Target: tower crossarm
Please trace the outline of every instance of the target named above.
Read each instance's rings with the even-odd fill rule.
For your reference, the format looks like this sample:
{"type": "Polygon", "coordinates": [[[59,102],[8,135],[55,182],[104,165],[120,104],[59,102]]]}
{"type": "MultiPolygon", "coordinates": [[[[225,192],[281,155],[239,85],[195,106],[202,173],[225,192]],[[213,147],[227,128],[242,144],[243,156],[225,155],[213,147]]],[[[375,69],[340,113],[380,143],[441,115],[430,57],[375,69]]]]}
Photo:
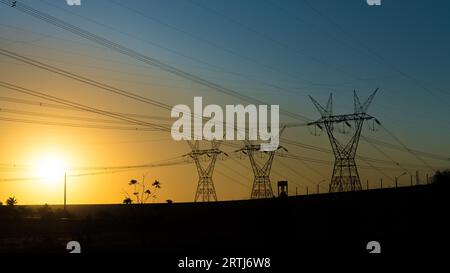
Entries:
{"type": "Polygon", "coordinates": [[[321,118],[316,121],[310,122],[306,125],[313,125],[328,124],[344,122],[353,121],[374,119],[374,117],[365,113],[354,113],[352,114],[326,116],[321,118]]]}

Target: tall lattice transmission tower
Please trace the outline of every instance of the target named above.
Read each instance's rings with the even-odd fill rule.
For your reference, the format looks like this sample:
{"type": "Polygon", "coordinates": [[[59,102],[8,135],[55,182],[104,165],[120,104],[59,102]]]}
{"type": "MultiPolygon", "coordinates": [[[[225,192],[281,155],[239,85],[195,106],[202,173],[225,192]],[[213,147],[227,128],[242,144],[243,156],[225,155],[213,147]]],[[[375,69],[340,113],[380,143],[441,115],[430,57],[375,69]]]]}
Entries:
{"type": "MultiPolygon", "coordinates": [[[[272,164],[277,151],[282,150],[287,151],[284,147],[278,146],[276,150],[270,151],[261,151],[261,144],[252,144],[248,142],[243,148],[236,151],[237,152],[241,152],[248,156],[253,172],[254,176],[254,180],[251,195],[251,199],[270,198],[274,197],[272,186],[271,187],[270,175],[272,164]],[[256,160],[258,156],[261,160],[256,160]]],[[[279,133],[284,130],[284,127],[279,133]]]]}
{"type": "Polygon", "coordinates": [[[196,166],[198,174],[199,179],[194,201],[203,201],[201,202],[217,201],[217,197],[212,177],[213,175],[215,164],[220,154],[221,155],[228,155],[219,149],[221,142],[215,140],[211,141],[211,149],[200,149],[198,140],[192,142],[187,141],[191,148],[191,152],[185,155],[190,157],[194,162],[196,166]]]}
{"type": "Polygon", "coordinates": [[[335,157],[334,167],[329,188],[330,192],[356,191],[362,189],[361,183],[355,160],[356,153],[364,121],[373,119],[375,122],[379,123],[375,118],[367,114],[366,112],[378,90],[378,87],[368,98],[362,105],[355,91],[354,92],[354,114],[333,115],[333,107],[332,94],[330,94],[326,107],[322,107],[317,101],[310,96],[310,98],[321,115],[320,119],[316,121],[308,123],[308,125],[313,125],[323,129],[324,125],[335,157]],[[354,123],[353,132],[347,142],[341,143],[335,136],[335,129],[339,123],[345,126],[352,127],[351,121],[354,123]]]}

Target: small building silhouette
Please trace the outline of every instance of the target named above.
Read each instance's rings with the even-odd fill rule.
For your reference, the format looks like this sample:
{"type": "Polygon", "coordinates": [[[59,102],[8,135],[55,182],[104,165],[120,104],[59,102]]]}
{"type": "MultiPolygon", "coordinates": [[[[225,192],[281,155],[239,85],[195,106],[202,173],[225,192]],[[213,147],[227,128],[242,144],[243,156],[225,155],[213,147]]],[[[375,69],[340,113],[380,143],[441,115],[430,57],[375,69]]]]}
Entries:
{"type": "Polygon", "coordinates": [[[278,197],[288,197],[288,181],[278,181],[277,185],[278,191],[278,197]]]}

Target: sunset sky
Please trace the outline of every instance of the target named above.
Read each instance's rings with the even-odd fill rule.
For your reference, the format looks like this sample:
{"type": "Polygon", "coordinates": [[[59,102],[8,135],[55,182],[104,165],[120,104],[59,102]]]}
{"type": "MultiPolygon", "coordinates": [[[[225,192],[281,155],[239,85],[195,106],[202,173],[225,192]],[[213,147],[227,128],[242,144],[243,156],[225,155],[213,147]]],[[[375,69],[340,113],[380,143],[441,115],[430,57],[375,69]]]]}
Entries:
{"type": "MultiPolygon", "coordinates": [[[[372,131],[365,125],[362,136],[394,145],[399,149],[373,145],[361,140],[358,154],[372,159],[370,163],[358,161],[363,188],[368,178],[372,187],[377,187],[382,177],[386,186],[393,186],[393,178],[406,170],[413,175],[418,169],[422,177],[433,172],[423,161],[435,169],[448,167],[450,155],[450,89],[450,23],[448,19],[449,1],[382,1],[382,6],[368,6],[364,0],[340,1],[204,0],[132,1],[82,0],[82,6],[68,6],[64,0],[25,0],[20,2],[149,57],[214,83],[314,120],[320,117],[307,95],[325,104],[328,94],[333,91],[335,114],[344,114],[353,112],[353,89],[363,101],[377,88],[381,88],[368,111],[400,140],[401,144],[382,128],[372,131]],[[406,152],[401,146],[428,153],[416,155],[406,152]]],[[[96,203],[122,203],[129,179],[160,180],[163,186],[155,202],[165,202],[168,198],[178,202],[193,201],[198,179],[195,166],[191,163],[162,167],[119,169],[114,168],[180,160],[190,149],[186,143],[172,140],[170,133],[153,130],[108,117],[75,109],[0,86],[0,200],[4,203],[8,196],[15,196],[20,204],[59,204],[63,202],[64,171],[68,176],[68,202],[73,204],[96,203]]],[[[205,104],[250,104],[244,101],[124,55],[31,16],[2,3],[0,7],[0,48],[123,90],[170,105],[184,104],[192,106],[194,96],[202,96],[205,104]]],[[[0,54],[0,81],[110,112],[132,114],[137,119],[170,127],[174,119],[170,119],[170,111],[115,94],[18,61],[0,54]]],[[[305,194],[307,186],[311,193],[322,180],[321,191],[325,193],[332,168],[333,154],[282,143],[292,155],[315,159],[302,161],[286,158],[275,158],[271,178],[274,191],[277,180],[290,180],[290,194],[305,194]]],[[[221,145],[231,158],[217,162],[214,180],[219,200],[249,199],[253,177],[248,158],[235,156],[236,146],[221,145]]],[[[283,137],[316,147],[331,149],[326,133],[314,137],[310,127],[287,128],[283,137]]],[[[281,116],[281,123],[302,123],[292,118],[281,116]]],[[[408,174],[401,178],[401,184],[408,185],[410,179],[408,174]]]]}

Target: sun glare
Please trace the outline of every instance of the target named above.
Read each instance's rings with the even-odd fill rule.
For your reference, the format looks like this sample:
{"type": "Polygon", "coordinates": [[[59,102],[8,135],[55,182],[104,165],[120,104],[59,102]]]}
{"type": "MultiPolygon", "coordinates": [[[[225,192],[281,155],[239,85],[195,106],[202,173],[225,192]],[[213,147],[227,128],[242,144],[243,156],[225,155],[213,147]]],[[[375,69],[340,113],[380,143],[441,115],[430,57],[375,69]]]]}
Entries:
{"type": "Polygon", "coordinates": [[[43,155],[37,158],[35,164],[35,168],[34,172],[35,176],[39,178],[43,181],[47,183],[53,184],[62,179],[67,168],[67,164],[63,157],[53,154],[46,154],[48,155],[43,155]]]}

